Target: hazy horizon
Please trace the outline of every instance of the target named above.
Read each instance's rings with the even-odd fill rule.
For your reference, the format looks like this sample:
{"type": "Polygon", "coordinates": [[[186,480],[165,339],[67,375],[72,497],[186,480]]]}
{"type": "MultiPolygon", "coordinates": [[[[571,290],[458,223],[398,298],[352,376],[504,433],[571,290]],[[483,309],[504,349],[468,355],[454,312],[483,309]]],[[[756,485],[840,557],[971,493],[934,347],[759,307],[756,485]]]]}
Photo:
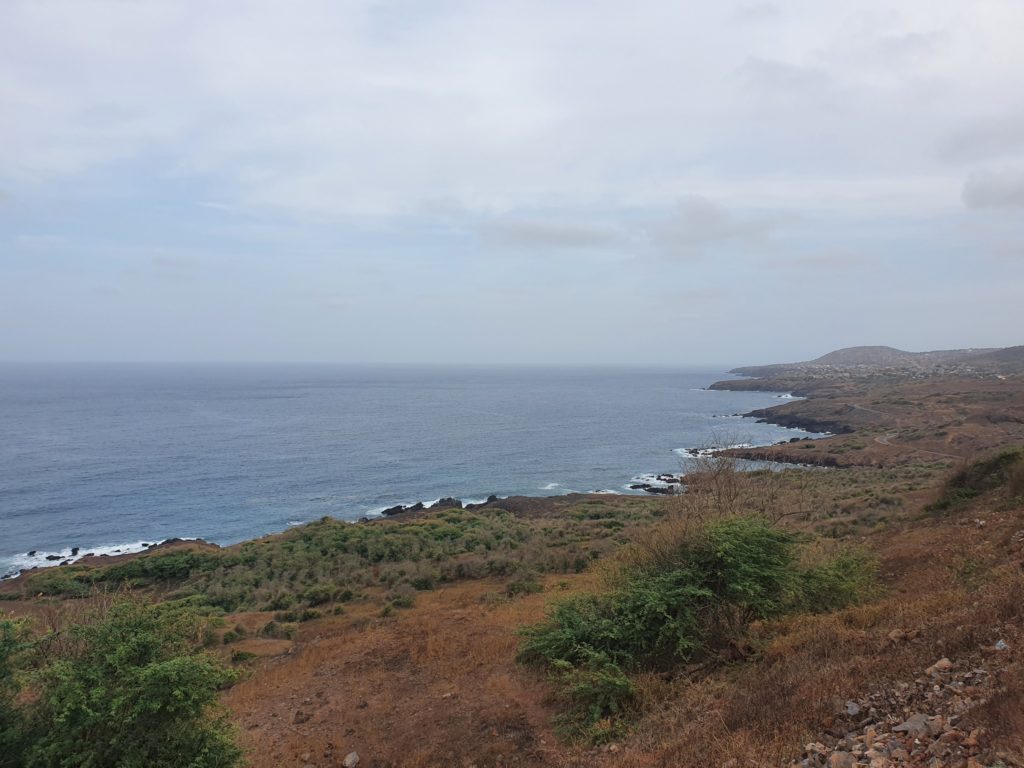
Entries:
{"type": "Polygon", "coordinates": [[[614,3],[333,2],[239,3],[12,0],[0,6],[0,357],[0,362],[119,362],[651,366],[718,368],[811,359],[840,347],[881,344],[912,351],[1017,345],[1024,322],[1024,184],[1023,5],[1012,0],[945,2],[862,0],[839,7],[812,2],[614,3]]]}

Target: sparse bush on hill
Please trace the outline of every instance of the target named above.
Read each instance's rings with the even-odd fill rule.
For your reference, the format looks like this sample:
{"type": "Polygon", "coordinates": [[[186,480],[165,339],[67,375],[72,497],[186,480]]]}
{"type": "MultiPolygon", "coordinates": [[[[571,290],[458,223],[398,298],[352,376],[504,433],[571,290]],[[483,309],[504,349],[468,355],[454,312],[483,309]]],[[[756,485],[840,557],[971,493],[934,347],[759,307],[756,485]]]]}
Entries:
{"type": "Polygon", "coordinates": [[[547,666],[572,693],[564,693],[572,704],[563,718],[563,730],[570,736],[600,737],[602,720],[616,715],[632,695],[624,684],[615,684],[624,672],[665,668],[677,663],[710,659],[741,639],[751,622],[797,611],[830,611],[862,600],[871,589],[873,565],[855,552],[811,565],[801,564],[798,537],[759,516],[725,517],[700,526],[675,528],[675,536],[660,530],[655,546],[635,547],[624,555],[608,591],[574,597],[554,604],[546,620],[522,631],[521,660],[547,666]],[[585,701],[587,690],[593,690],[593,700],[585,701]]]}
{"type": "Polygon", "coordinates": [[[0,685],[4,688],[0,711],[1,764],[29,768],[63,768],[67,766],[126,768],[228,768],[242,759],[224,715],[216,714],[216,699],[219,689],[234,679],[234,673],[198,649],[204,636],[202,621],[195,613],[179,605],[154,606],[124,601],[86,622],[43,635],[26,644],[12,622],[0,622],[0,685]],[[15,704],[14,652],[20,646],[18,665],[32,695],[15,704]]]}
{"type": "Polygon", "coordinates": [[[18,760],[23,748],[24,728],[23,713],[14,703],[19,687],[15,676],[17,661],[24,648],[24,628],[22,624],[11,620],[0,620],[0,767],[5,768],[19,766],[18,760]]]}
{"type": "Polygon", "coordinates": [[[947,512],[965,504],[987,492],[1002,488],[1011,499],[1024,494],[1024,447],[1015,447],[1003,450],[985,458],[965,464],[954,471],[944,484],[938,499],[926,507],[927,511],[934,513],[947,512]]]}
{"type": "Polygon", "coordinates": [[[147,553],[125,562],[108,565],[71,565],[31,574],[24,579],[23,595],[83,597],[102,591],[151,589],[170,590],[170,597],[191,599],[223,612],[247,610],[296,612],[343,602],[377,589],[377,596],[407,586],[421,591],[462,579],[515,576],[528,573],[568,573],[583,571],[595,558],[618,545],[611,533],[652,515],[653,503],[638,498],[627,508],[601,502],[584,502],[564,516],[529,523],[504,510],[442,510],[406,520],[386,520],[360,525],[326,518],[272,537],[245,543],[230,551],[183,551],[147,553]]]}

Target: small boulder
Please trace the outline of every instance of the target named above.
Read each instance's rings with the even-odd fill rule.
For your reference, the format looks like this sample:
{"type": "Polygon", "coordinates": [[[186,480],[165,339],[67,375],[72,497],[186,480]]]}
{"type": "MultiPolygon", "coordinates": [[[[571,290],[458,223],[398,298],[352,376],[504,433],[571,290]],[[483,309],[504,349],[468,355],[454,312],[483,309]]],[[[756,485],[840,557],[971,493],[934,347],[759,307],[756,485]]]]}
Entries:
{"type": "Polygon", "coordinates": [[[355,768],[359,764],[360,760],[358,753],[353,751],[346,755],[342,763],[343,768],[355,768]]]}
{"type": "Polygon", "coordinates": [[[842,751],[832,753],[827,759],[826,764],[829,768],[856,768],[857,764],[857,760],[851,753],[842,751]]]}
{"type": "Polygon", "coordinates": [[[926,715],[918,713],[913,715],[901,724],[893,728],[893,732],[905,732],[911,738],[923,738],[938,735],[943,729],[943,720],[941,716],[934,716],[930,717],[926,715]]]}
{"type": "Polygon", "coordinates": [[[301,724],[306,722],[311,719],[311,714],[302,710],[298,710],[294,713],[293,720],[293,724],[301,724]]]}
{"type": "Polygon", "coordinates": [[[947,658],[943,657],[926,670],[926,674],[933,675],[946,672],[952,669],[953,663],[947,658]]]}

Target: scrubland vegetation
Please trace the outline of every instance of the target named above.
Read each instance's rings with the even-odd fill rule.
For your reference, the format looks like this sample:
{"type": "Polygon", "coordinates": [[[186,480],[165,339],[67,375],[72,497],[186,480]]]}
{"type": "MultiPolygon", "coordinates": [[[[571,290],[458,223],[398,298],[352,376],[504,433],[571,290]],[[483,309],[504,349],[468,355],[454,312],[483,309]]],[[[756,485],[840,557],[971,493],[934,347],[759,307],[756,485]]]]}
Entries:
{"type": "Polygon", "coordinates": [[[690,492],[669,504],[666,516],[643,531],[604,564],[602,589],[557,601],[544,621],[524,629],[520,659],[551,670],[566,709],[559,718],[562,734],[598,744],[621,736],[637,695],[629,673],[669,670],[694,661],[706,664],[729,660],[743,643],[751,623],[794,613],[827,612],[865,601],[875,593],[874,561],[867,553],[853,546],[834,551],[812,546],[815,537],[781,527],[782,510],[759,509],[765,502],[763,491],[777,484],[779,478],[769,472],[740,476],[730,461],[707,461],[699,478],[693,478],[690,492]]]}
{"type": "Polygon", "coordinates": [[[15,768],[96,767],[227,768],[238,764],[241,756],[225,714],[216,707],[217,692],[237,677],[214,656],[201,651],[205,623],[192,611],[173,604],[149,604],[133,600],[119,600],[103,608],[94,607],[69,624],[35,634],[22,622],[0,620],[0,765],[15,768]]]}
{"type": "MultiPolygon", "coordinates": [[[[995,529],[978,528],[978,509],[1005,510],[1009,527],[1024,503],[1024,450],[1000,450],[960,465],[928,458],[896,466],[737,472],[731,461],[710,461],[688,480],[689,492],[671,498],[593,497],[554,499],[530,509],[441,510],[355,525],[328,519],[224,550],[189,546],[101,564],[65,566],[30,574],[5,591],[6,606],[33,618],[0,620],[0,766],[231,766],[241,760],[238,738],[258,765],[287,761],[281,739],[254,747],[259,731],[232,731],[217,703],[224,695],[252,719],[272,694],[260,686],[313,685],[365,633],[367,648],[381,648],[394,633],[405,639],[381,655],[381,675],[410,676],[398,659],[416,659],[415,691],[433,689],[432,669],[447,686],[481,686],[478,675],[499,674],[505,702],[515,702],[535,680],[560,742],[516,741],[539,764],[592,765],[595,746],[632,743],[640,756],[623,765],[707,765],[700,755],[742,755],[776,764],[829,716],[834,698],[915,673],[940,654],[963,654],[1017,631],[1024,577],[1003,552],[995,529]],[[287,650],[287,664],[268,669],[269,659],[287,650]],[[973,543],[967,529],[986,534],[973,543]]],[[[397,765],[432,765],[455,748],[440,729],[437,742],[397,765]]],[[[1013,691],[990,699],[988,722],[1013,722],[1013,691]]],[[[344,676],[345,721],[359,723],[351,704],[364,679],[344,676]]],[[[396,698],[367,708],[369,723],[406,704],[396,698]]],[[[501,722],[501,716],[480,700],[468,714],[485,722],[501,722]]],[[[328,728],[322,752],[329,755],[338,733],[328,728]]],[[[392,731],[392,749],[412,749],[392,731]]]]}

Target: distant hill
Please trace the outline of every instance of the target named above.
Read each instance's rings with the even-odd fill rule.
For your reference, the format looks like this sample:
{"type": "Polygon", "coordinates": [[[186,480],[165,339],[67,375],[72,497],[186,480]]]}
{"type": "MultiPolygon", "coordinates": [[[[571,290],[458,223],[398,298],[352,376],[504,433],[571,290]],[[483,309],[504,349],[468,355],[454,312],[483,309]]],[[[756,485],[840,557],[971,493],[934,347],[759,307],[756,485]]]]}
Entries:
{"type": "Polygon", "coordinates": [[[840,366],[861,365],[888,365],[905,363],[914,357],[916,354],[887,346],[858,346],[835,350],[805,364],[840,366]]]}
{"type": "Polygon", "coordinates": [[[856,346],[833,351],[809,361],[758,366],[750,366],[733,369],[730,373],[758,377],[778,375],[788,372],[829,369],[872,369],[895,368],[920,370],[939,369],[961,366],[999,369],[1024,367],[1024,346],[1004,348],[978,348],[911,352],[888,346],[856,346]]]}
{"type": "Polygon", "coordinates": [[[992,350],[978,351],[978,354],[964,358],[963,362],[970,364],[977,363],[1024,363],[1024,345],[992,350]]]}

